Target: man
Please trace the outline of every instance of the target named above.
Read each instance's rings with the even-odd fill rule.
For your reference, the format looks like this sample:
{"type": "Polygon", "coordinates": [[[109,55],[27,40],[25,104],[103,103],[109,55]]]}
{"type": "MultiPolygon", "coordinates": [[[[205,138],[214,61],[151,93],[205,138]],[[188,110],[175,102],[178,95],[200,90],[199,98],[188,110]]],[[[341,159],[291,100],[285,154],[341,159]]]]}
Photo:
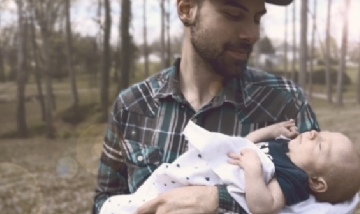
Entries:
{"type": "MultiPolygon", "coordinates": [[[[189,119],[210,131],[223,133],[228,135],[245,136],[252,131],[270,124],[295,118],[299,132],[304,132],[312,129],[319,130],[318,124],[311,108],[305,99],[301,90],[291,82],[279,77],[249,68],[247,64],[253,46],[259,37],[259,26],[261,18],[266,13],[265,0],[177,0],[177,8],[178,16],[186,28],[182,52],[182,58],[177,60],[173,66],[148,79],[121,92],[114,104],[107,128],[99,170],[98,181],[93,212],[98,213],[104,201],[113,195],[133,193],[161,163],[170,163],[187,150],[187,142],[181,134],[189,119]]],[[[138,209],[137,214],[150,213],[162,214],[207,213],[246,213],[231,197],[225,186],[191,186],[176,189],[161,195],[138,209]]],[[[278,5],[289,5],[293,0],[266,0],[266,2],[278,5]]]]}

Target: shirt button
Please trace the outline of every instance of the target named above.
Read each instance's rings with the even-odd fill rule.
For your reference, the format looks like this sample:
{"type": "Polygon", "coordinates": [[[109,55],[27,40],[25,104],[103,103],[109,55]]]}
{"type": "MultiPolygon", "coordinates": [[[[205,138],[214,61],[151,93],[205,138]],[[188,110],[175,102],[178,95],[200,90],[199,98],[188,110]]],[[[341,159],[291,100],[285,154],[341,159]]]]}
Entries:
{"type": "Polygon", "coordinates": [[[143,161],[144,157],[143,159],[143,155],[142,157],[141,155],[137,157],[138,162],[139,161],[143,161]]]}
{"type": "Polygon", "coordinates": [[[182,103],[180,107],[183,108],[184,108],[184,105],[182,103]]]}

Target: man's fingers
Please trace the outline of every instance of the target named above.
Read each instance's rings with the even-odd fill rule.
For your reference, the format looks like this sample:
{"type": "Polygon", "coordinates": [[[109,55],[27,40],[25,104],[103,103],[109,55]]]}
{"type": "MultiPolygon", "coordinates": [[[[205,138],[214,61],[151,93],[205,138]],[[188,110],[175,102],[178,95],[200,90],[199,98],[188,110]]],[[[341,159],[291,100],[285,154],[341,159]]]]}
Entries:
{"type": "Polygon", "coordinates": [[[154,199],[149,201],[144,204],[138,208],[134,214],[155,214],[157,210],[160,203],[160,200],[157,198],[154,199]]]}

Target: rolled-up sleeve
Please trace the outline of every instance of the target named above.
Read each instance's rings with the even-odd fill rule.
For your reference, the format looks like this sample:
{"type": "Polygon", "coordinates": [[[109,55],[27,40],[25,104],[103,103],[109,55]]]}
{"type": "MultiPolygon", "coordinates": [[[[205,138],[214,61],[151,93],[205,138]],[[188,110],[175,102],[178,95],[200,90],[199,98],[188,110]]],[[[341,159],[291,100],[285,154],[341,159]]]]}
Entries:
{"type": "Polygon", "coordinates": [[[122,136],[120,125],[121,120],[121,109],[119,109],[116,103],[115,103],[111,112],[106,129],[104,139],[102,152],[100,160],[98,172],[96,192],[95,193],[93,209],[92,214],[98,214],[104,202],[111,196],[116,195],[129,194],[128,180],[128,176],[127,167],[121,146],[121,142],[122,136]]]}

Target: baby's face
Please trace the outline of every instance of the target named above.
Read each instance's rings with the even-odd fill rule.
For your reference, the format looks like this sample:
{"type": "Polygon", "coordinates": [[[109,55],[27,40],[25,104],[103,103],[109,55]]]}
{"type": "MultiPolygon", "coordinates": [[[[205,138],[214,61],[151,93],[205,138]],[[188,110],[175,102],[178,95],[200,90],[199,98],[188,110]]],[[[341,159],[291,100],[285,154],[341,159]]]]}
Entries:
{"type": "Polygon", "coordinates": [[[353,145],[351,141],[345,136],[343,134],[330,132],[318,132],[313,130],[313,131],[303,133],[293,140],[289,141],[289,151],[288,155],[292,162],[304,171],[309,175],[313,175],[324,172],[324,170],[327,170],[334,164],[341,162],[341,158],[345,155],[349,154],[353,150],[353,145]]]}

